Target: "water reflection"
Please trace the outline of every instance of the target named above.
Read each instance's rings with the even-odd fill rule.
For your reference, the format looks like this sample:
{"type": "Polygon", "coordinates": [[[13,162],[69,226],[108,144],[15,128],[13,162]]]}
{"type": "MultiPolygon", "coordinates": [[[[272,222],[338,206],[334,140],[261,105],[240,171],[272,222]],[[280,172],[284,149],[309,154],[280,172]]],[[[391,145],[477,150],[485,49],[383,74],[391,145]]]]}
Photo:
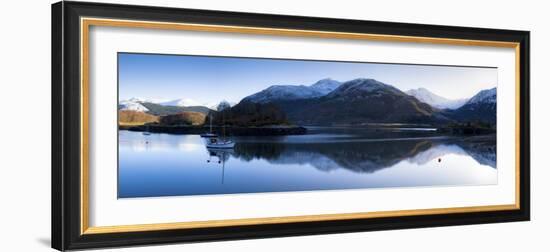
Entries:
{"type": "Polygon", "coordinates": [[[354,172],[367,173],[371,173],[391,166],[406,158],[412,157],[422,151],[428,150],[433,144],[429,141],[416,140],[416,141],[365,142],[310,144],[283,144],[261,143],[241,143],[236,146],[234,156],[248,162],[252,159],[263,159],[273,164],[309,164],[322,171],[328,171],[341,168],[347,169],[354,172]]]}
{"type": "Polygon", "coordinates": [[[235,138],[236,146],[229,150],[217,150],[207,149],[198,135],[183,135],[153,134],[146,136],[133,132],[121,131],[119,135],[119,197],[136,197],[159,196],[291,191],[415,186],[465,185],[496,184],[496,142],[494,136],[461,138],[436,135],[432,132],[352,132],[345,130],[330,132],[320,131],[316,134],[284,137],[249,137],[235,138]]]}
{"type": "Polygon", "coordinates": [[[226,150],[210,149],[207,148],[209,156],[207,163],[209,163],[214,162],[222,165],[222,170],[221,181],[222,185],[224,183],[225,167],[225,163],[229,158],[231,153],[233,153],[233,150],[231,149],[226,150]]]}
{"type": "Polygon", "coordinates": [[[465,152],[473,158],[479,163],[483,165],[487,165],[496,168],[496,141],[493,139],[489,141],[459,141],[458,144],[465,152]]]}
{"type": "Polygon", "coordinates": [[[272,164],[309,164],[322,171],[328,171],[341,168],[356,172],[369,173],[392,166],[403,160],[407,160],[420,165],[449,154],[468,155],[474,158],[479,164],[486,165],[496,168],[496,143],[492,141],[475,141],[475,139],[457,139],[431,140],[420,139],[416,140],[340,143],[287,144],[281,143],[237,143],[232,156],[244,161],[250,161],[254,159],[263,159],[272,164]]]}

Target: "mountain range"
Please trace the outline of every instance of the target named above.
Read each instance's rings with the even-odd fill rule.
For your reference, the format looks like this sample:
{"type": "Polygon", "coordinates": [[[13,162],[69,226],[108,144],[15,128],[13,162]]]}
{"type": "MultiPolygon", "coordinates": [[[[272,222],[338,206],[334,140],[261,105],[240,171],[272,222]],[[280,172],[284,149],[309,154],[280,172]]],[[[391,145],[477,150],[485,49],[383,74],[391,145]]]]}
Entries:
{"type": "MultiPolygon", "coordinates": [[[[448,99],[433,93],[424,88],[415,89],[404,92],[393,86],[373,79],[362,78],[341,82],[328,78],[317,81],[310,85],[274,85],[244,98],[237,104],[232,104],[231,111],[236,112],[250,112],[253,107],[257,113],[262,114],[262,118],[255,118],[247,116],[248,120],[260,120],[269,121],[269,113],[262,109],[267,108],[279,117],[285,115],[284,121],[302,125],[324,125],[378,123],[399,123],[444,124],[454,122],[481,122],[493,125],[496,123],[496,88],[481,91],[469,99],[448,99]],[[262,106],[251,106],[257,104],[262,106]]],[[[187,111],[198,112],[207,114],[216,110],[212,107],[198,106],[185,99],[181,99],[167,102],[155,103],[137,99],[131,99],[119,102],[119,110],[133,110],[156,115],[164,115],[187,111]]],[[[239,113],[229,113],[235,116],[239,113]]]]}
{"type": "Polygon", "coordinates": [[[394,87],[372,79],[355,79],[355,80],[344,82],[335,89],[324,96],[290,101],[272,101],[276,104],[287,114],[288,120],[299,124],[312,125],[351,124],[392,122],[415,123],[434,123],[439,120],[435,113],[436,111],[429,105],[418,100],[394,87]]]}
{"type": "Polygon", "coordinates": [[[448,99],[433,93],[428,90],[424,88],[419,88],[417,89],[413,89],[406,91],[406,93],[416,98],[422,102],[429,104],[434,107],[441,109],[456,109],[460,107],[465,104],[469,100],[465,98],[461,99],[448,99]]]}
{"type": "Polygon", "coordinates": [[[287,100],[285,101],[320,97],[328,94],[342,84],[337,81],[327,78],[328,79],[323,79],[309,86],[301,85],[274,85],[267,88],[259,92],[249,96],[245,97],[242,101],[246,102],[261,103],[267,103],[271,102],[275,100],[287,100]]]}

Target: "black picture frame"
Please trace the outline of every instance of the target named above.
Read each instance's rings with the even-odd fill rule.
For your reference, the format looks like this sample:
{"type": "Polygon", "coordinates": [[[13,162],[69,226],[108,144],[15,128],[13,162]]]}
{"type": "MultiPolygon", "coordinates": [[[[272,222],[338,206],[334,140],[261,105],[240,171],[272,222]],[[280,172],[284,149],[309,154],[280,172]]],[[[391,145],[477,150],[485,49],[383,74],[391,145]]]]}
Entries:
{"type": "Polygon", "coordinates": [[[530,35],[528,31],[505,30],[401,23],[337,19],[201,10],[64,1],[52,5],[52,149],[52,175],[51,179],[52,203],[52,247],[59,250],[65,250],[164,243],[243,239],[383,230],[519,221],[526,221],[530,219],[530,146],[529,43],[530,35]],[[79,168],[81,163],[80,140],[81,128],[80,91],[80,18],[85,16],[108,18],[146,20],[165,22],[179,22],[224,25],[358,33],[457,39],[502,41],[519,43],[520,56],[519,61],[519,126],[519,209],[510,210],[423,215],[341,220],[300,222],[186,229],[90,234],[81,234],[81,172],[79,168]]]}

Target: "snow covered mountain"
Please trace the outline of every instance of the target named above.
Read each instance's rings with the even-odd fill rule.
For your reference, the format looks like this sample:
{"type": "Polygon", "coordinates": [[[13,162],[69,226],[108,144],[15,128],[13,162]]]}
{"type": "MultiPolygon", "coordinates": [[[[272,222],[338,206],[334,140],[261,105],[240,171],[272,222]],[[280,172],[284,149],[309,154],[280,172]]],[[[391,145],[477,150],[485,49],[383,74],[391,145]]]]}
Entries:
{"type": "Polygon", "coordinates": [[[303,85],[274,85],[267,88],[259,92],[244,98],[243,101],[258,103],[267,103],[275,101],[304,99],[320,97],[325,95],[331,92],[340,86],[340,82],[328,78],[320,80],[313,84],[309,86],[303,85]]]}
{"type": "Polygon", "coordinates": [[[142,102],[140,99],[136,98],[130,98],[132,99],[124,100],[119,102],[119,110],[127,110],[144,112],[148,111],[148,109],[140,103],[142,102]]]}
{"type": "Polygon", "coordinates": [[[492,88],[492,89],[483,90],[474,96],[469,100],[468,100],[466,104],[476,104],[483,103],[492,104],[496,104],[496,88],[492,88]]]}
{"type": "Polygon", "coordinates": [[[379,96],[383,94],[400,95],[406,96],[403,92],[396,88],[392,86],[373,79],[361,78],[356,79],[352,80],[346,82],[341,85],[335,90],[327,95],[328,98],[337,98],[341,97],[349,100],[362,99],[372,95],[379,96]]]}
{"type": "Polygon", "coordinates": [[[178,99],[162,102],[158,103],[159,105],[168,106],[188,107],[191,106],[204,106],[204,105],[192,99],[184,98],[180,98],[182,99],[178,99]]]}
{"type": "MultiPolygon", "coordinates": [[[[207,103],[201,103],[192,99],[184,98],[181,99],[177,99],[164,102],[162,102],[156,103],[163,106],[167,106],[188,107],[204,107],[208,108],[212,110],[217,110],[217,108],[220,103],[221,102],[207,103]]],[[[237,103],[233,102],[227,102],[232,106],[233,106],[237,103]]],[[[154,103],[156,102],[151,102],[154,103]]]]}
{"type": "Polygon", "coordinates": [[[496,123],[496,108],[497,104],[496,97],[496,87],[491,89],[483,90],[479,92],[465,103],[464,105],[453,111],[451,115],[452,117],[461,121],[468,121],[472,122],[479,121],[494,123],[496,123]]]}
{"type": "Polygon", "coordinates": [[[294,100],[298,99],[311,98],[323,96],[323,93],[322,93],[307,86],[302,85],[298,86],[292,85],[273,85],[268,88],[263,90],[259,92],[244,98],[243,100],[252,102],[257,103],[266,103],[277,100],[294,100]]]}
{"type": "Polygon", "coordinates": [[[325,95],[331,92],[340,86],[342,83],[338,81],[328,78],[326,78],[318,81],[310,86],[313,90],[317,91],[325,95]]]}
{"type": "Polygon", "coordinates": [[[460,107],[466,103],[469,99],[459,99],[451,100],[433,93],[428,90],[424,88],[419,88],[417,89],[413,89],[406,91],[407,94],[413,96],[419,100],[432,106],[441,109],[455,109],[460,107]]]}

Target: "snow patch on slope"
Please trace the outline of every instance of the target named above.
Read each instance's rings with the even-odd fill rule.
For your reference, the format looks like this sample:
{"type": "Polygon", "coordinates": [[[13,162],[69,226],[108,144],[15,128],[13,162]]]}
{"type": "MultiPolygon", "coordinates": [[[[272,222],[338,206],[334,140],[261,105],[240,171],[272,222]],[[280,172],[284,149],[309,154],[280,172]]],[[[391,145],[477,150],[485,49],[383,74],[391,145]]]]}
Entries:
{"type": "Polygon", "coordinates": [[[130,98],[132,99],[124,100],[119,102],[119,110],[129,110],[134,111],[147,112],[148,110],[146,107],[141,104],[141,100],[137,98],[130,98]]]}

